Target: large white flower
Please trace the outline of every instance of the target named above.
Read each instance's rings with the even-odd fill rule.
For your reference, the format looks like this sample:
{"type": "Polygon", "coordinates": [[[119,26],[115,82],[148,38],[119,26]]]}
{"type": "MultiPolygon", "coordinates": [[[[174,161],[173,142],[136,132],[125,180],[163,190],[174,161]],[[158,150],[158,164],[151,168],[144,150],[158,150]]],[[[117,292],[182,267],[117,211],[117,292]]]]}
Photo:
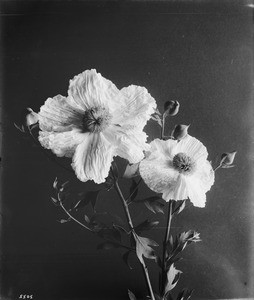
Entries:
{"type": "Polygon", "coordinates": [[[147,135],[142,130],[156,107],[155,101],[145,88],[132,85],[120,90],[110,81],[104,78],[94,70],[87,70],[71,79],[67,98],[60,95],[47,99],[45,103],[41,108],[39,114],[39,123],[40,127],[39,140],[43,147],[50,149],[58,156],[63,156],[72,157],[72,166],[75,171],[78,178],[82,181],[93,180],[97,183],[102,183],[108,175],[113,157],[117,155],[126,159],[131,163],[136,163],[143,159],[143,150],[150,148],[146,142],[147,135]]]}
{"type": "Polygon", "coordinates": [[[206,147],[199,141],[195,138],[188,135],[180,141],[170,140],[165,141],[157,139],[151,142],[151,148],[146,158],[140,162],[139,171],[142,178],[149,188],[154,191],[162,194],[162,198],[167,201],[172,200],[183,200],[189,198],[195,206],[204,207],[206,202],[206,192],[209,191],[214,182],[214,172],[210,164],[207,160],[208,155],[206,147]]]}

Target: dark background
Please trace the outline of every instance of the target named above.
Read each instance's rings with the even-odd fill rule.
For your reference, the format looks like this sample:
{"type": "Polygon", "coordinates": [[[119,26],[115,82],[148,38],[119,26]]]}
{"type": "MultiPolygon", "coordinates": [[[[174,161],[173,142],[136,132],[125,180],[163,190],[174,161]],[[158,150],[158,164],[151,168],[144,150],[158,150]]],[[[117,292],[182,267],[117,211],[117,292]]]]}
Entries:
{"type": "MultiPolygon", "coordinates": [[[[94,68],[120,88],[133,84],[145,86],[156,100],[161,111],[165,100],[178,99],[181,104],[181,111],[167,126],[168,131],[176,123],[192,124],[189,133],[201,140],[208,149],[211,160],[216,161],[222,152],[237,150],[236,167],[228,170],[222,169],[216,172],[216,183],[207,194],[207,206],[203,210],[189,205],[173,224],[175,232],[194,229],[201,233],[202,242],[191,246],[185,251],[184,258],[176,267],[184,272],[175,291],[184,287],[195,288],[194,299],[209,299],[254,297],[253,264],[253,212],[254,208],[251,170],[254,159],[253,151],[252,54],[252,8],[244,1],[218,1],[120,2],[28,1],[1,1],[1,86],[3,132],[1,195],[1,286],[0,299],[18,299],[20,294],[33,295],[33,299],[51,300],[56,299],[128,299],[127,288],[141,296],[146,292],[142,271],[134,258],[134,270],[129,270],[122,260],[120,250],[104,251],[95,249],[101,240],[74,223],[59,224],[60,214],[50,201],[53,180],[57,175],[62,181],[70,180],[75,191],[97,189],[93,183],[83,184],[46,158],[36,146],[13,126],[14,121],[20,125],[22,108],[31,107],[37,112],[47,98],[59,94],[66,95],[69,79],[87,69],[94,68]]],[[[161,243],[166,219],[162,214],[156,216],[139,206],[131,209],[135,223],[147,217],[160,220],[160,227],[151,231],[150,236],[161,243]]],[[[98,212],[111,211],[123,216],[121,205],[113,190],[102,195],[97,205],[98,212]]],[[[150,140],[158,136],[160,128],[151,121],[146,128],[150,140]]],[[[153,262],[149,263],[153,285],[157,287],[158,269],[153,262]]],[[[139,192],[140,196],[151,194],[143,184],[139,192]]],[[[124,191],[128,191],[130,183],[123,181],[124,191]]]]}

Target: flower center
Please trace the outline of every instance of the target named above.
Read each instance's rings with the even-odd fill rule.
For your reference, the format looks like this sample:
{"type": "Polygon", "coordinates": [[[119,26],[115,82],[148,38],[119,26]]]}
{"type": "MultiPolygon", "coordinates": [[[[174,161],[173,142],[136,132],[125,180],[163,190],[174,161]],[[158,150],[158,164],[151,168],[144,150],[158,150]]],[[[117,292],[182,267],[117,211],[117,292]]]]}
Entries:
{"type": "Polygon", "coordinates": [[[181,173],[185,175],[188,175],[192,173],[195,169],[195,162],[188,156],[184,153],[179,153],[175,155],[173,159],[173,164],[174,168],[178,170],[181,173]]]}
{"type": "Polygon", "coordinates": [[[88,132],[97,133],[102,131],[110,125],[110,122],[112,117],[106,108],[100,107],[95,107],[85,111],[85,112],[83,116],[82,123],[82,129],[84,132],[88,132]]]}

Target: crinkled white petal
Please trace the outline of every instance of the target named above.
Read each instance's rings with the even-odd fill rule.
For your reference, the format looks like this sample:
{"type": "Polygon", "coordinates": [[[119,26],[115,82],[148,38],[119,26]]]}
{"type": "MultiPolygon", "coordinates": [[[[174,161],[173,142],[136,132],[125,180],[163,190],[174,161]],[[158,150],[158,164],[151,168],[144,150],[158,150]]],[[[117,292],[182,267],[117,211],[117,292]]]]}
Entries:
{"type": "Polygon", "coordinates": [[[138,86],[133,85],[123,88],[120,92],[121,96],[119,100],[119,104],[116,108],[114,115],[114,123],[121,125],[130,125],[138,127],[142,130],[150,118],[151,114],[153,114],[156,107],[156,103],[153,97],[149,93],[146,88],[138,86]]]}
{"type": "Polygon", "coordinates": [[[179,175],[178,171],[177,171],[171,166],[172,164],[170,160],[162,159],[158,158],[160,159],[148,160],[150,159],[145,159],[140,162],[139,169],[140,174],[142,178],[148,187],[152,190],[159,193],[163,193],[165,191],[169,189],[173,190],[177,182],[177,179],[179,175]]]}
{"type": "Polygon", "coordinates": [[[63,157],[64,156],[68,157],[72,157],[78,144],[79,144],[86,138],[86,134],[81,133],[74,129],[74,130],[69,131],[65,132],[54,132],[40,131],[39,134],[39,138],[38,136],[39,141],[44,148],[49,149],[59,157],[63,157]]]}
{"type": "Polygon", "coordinates": [[[41,130],[48,131],[68,131],[72,128],[79,125],[81,120],[81,115],[70,106],[68,102],[67,98],[60,95],[58,95],[52,98],[48,98],[45,102],[43,106],[42,105],[38,114],[39,125],[41,130]]]}
{"type": "Polygon", "coordinates": [[[152,142],[148,157],[140,162],[139,171],[142,178],[149,188],[154,191],[162,194],[162,198],[169,202],[170,199],[177,200],[184,200],[189,198],[194,205],[200,207],[204,207],[206,202],[206,192],[209,191],[214,182],[214,172],[210,164],[206,159],[208,154],[205,146],[196,139],[189,136],[179,142],[170,140],[166,141],[162,141],[157,139],[152,142]],[[192,173],[184,174],[175,169],[173,165],[173,156],[181,152],[191,157],[191,159],[196,163],[192,173]]]}
{"type": "Polygon", "coordinates": [[[180,153],[184,153],[190,157],[191,159],[197,163],[198,163],[199,160],[206,160],[208,156],[208,153],[206,147],[197,139],[189,135],[186,136],[186,137],[179,142],[178,141],[177,145],[175,149],[174,148],[175,154],[180,153]]]}
{"type": "Polygon", "coordinates": [[[119,91],[115,85],[111,81],[106,79],[99,73],[97,73],[95,69],[87,70],[80,74],[76,76],[70,81],[68,93],[69,97],[70,105],[75,109],[82,111],[84,111],[94,107],[104,107],[109,109],[110,114],[114,108],[115,100],[119,94],[119,91]]]}
{"type": "Polygon", "coordinates": [[[188,192],[187,188],[186,177],[179,174],[176,180],[167,185],[163,191],[162,198],[167,201],[172,200],[184,200],[188,198],[188,192]]]}
{"type": "Polygon", "coordinates": [[[160,157],[166,159],[173,159],[174,148],[176,147],[177,143],[177,141],[173,140],[170,139],[166,141],[159,139],[154,139],[150,144],[150,150],[147,154],[147,159],[156,159],[160,157]]]}
{"type": "Polygon", "coordinates": [[[99,184],[105,181],[105,180],[108,175],[113,158],[114,154],[114,146],[106,139],[102,133],[95,133],[97,134],[88,133],[85,139],[82,143],[77,146],[73,159],[72,166],[77,176],[81,181],[85,182],[89,180],[93,180],[94,182],[99,184]]]}
{"type": "Polygon", "coordinates": [[[107,130],[105,130],[104,134],[111,143],[115,145],[115,154],[129,161],[131,164],[140,162],[144,157],[144,151],[150,149],[150,146],[146,142],[147,136],[145,132],[139,130],[135,130],[130,126],[112,126],[107,130]]]}

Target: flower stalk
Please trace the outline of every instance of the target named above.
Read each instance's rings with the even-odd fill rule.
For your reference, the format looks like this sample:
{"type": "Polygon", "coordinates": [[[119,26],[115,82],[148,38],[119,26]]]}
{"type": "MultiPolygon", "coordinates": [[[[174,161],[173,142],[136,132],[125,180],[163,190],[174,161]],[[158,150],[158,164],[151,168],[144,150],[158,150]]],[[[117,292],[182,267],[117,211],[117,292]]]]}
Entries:
{"type": "Polygon", "coordinates": [[[167,247],[169,239],[170,232],[172,219],[172,200],[169,200],[169,204],[168,211],[166,229],[165,236],[163,244],[163,248],[162,265],[162,272],[161,293],[163,294],[166,278],[167,274],[166,263],[168,253],[167,252],[167,247]]]}
{"type": "MultiPolygon", "coordinates": [[[[130,228],[131,233],[134,239],[135,239],[135,231],[133,225],[133,224],[129,210],[128,205],[119,186],[118,182],[113,173],[114,181],[114,186],[117,193],[122,202],[127,220],[130,228]]],[[[148,271],[148,269],[144,261],[143,261],[139,263],[141,263],[145,277],[148,289],[150,294],[151,300],[155,300],[155,298],[152,287],[148,271]]]]}

